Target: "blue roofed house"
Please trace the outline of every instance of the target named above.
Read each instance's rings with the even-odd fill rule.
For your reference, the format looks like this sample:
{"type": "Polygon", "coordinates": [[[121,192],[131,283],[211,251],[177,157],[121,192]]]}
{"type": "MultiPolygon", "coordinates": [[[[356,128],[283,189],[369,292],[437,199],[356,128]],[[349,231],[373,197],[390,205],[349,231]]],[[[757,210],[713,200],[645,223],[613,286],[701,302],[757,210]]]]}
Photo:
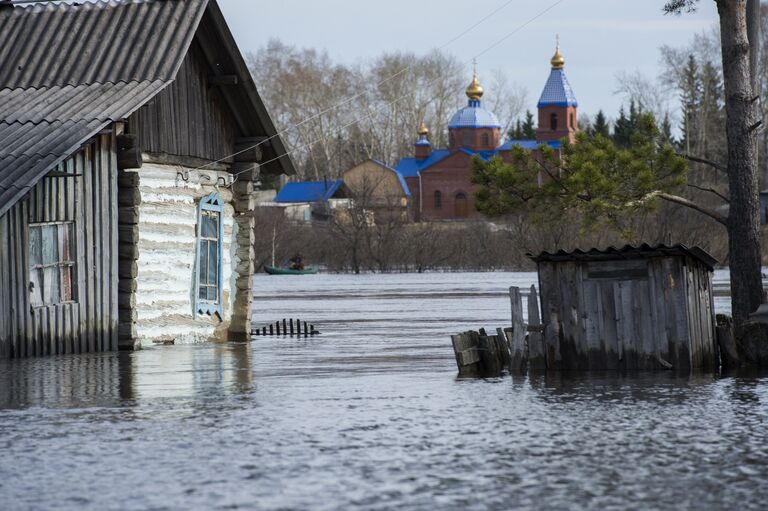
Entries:
{"type": "Polygon", "coordinates": [[[348,201],[345,197],[341,179],[336,180],[329,180],[305,182],[288,182],[280,190],[272,201],[260,203],[261,207],[278,207],[283,209],[287,217],[291,220],[308,223],[313,220],[327,220],[329,211],[339,206],[346,205],[348,201]]]}
{"type": "Polygon", "coordinates": [[[512,148],[516,146],[533,151],[541,144],[547,144],[558,150],[563,139],[574,141],[577,130],[577,101],[564,72],[564,59],[558,47],[551,61],[551,71],[537,105],[539,122],[535,140],[509,140],[502,143],[501,123],[493,113],[482,106],[481,100],[484,91],[478,80],[476,72],[466,92],[469,103],[454,114],[448,124],[449,148],[433,148],[429,139],[429,131],[423,122],[418,131],[418,137],[414,146],[414,156],[401,159],[395,168],[403,177],[411,193],[411,206],[415,220],[447,220],[456,221],[477,219],[481,216],[474,207],[474,186],[470,180],[470,166],[472,158],[476,156],[486,159],[496,156],[506,159],[510,157],[512,148]]]}

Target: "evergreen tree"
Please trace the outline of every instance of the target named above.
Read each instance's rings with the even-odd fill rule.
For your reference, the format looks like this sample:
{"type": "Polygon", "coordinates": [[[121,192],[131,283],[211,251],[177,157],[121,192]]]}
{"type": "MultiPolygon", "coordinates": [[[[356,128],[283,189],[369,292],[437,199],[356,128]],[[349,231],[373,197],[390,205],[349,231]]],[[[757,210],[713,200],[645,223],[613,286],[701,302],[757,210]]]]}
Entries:
{"type": "Polygon", "coordinates": [[[512,140],[518,140],[522,138],[522,134],[521,121],[519,118],[516,121],[515,125],[508,133],[508,137],[512,140]]]}
{"type": "Polygon", "coordinates": [[[533,120],[533,114],[528,110],[526,113],[526,117],[525,121],[522,126],[522,138],[528,140],[536,140],[536,132],[533,120]]]}
{"type": "Polygon", "coordinates": [[[609,126],[606,118],[602,110],[599,110],[595,117],[594,123],[592,124],[590,132],[591,135],[601,135],[607,138],[610,137],[609,126]]]}
{"type": "Polygon", "coordinates": [[[699,118],[702,96],[702,86],[699,71],[699,67],[694,56],[690,54],[682,73],[679,86],[680,90],[681,112],[682,116],[681,135],[680,144],[681,150],[687,154],[693,154],[698,152],[699,148],[699,138],[696,127],[700,127],[699,118]]]}
{"type": "Polygon", "coordinates": [[[659,139],[662,144],[668,144],[675,147],[675,141],[672,135],[672,128],[668,113],[665,113],[664,118],[659,128],[659,139]]]}

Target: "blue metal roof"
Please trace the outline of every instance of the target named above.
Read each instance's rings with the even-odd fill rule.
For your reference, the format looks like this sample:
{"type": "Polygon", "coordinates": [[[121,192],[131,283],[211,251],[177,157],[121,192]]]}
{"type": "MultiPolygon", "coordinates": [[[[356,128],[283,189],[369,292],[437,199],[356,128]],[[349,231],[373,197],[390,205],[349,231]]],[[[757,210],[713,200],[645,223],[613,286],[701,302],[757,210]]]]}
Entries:
{"type": "Polygon", "coordinates": [[[544,106],[577,106],[578,104],[574,93],[565,75],[563,69],[552,69],[541,95],[537,106],[540,108],[544,106]]]}
{"type": "Polygon", "coordinates": [[[554,149],[557,149],[561,147],[560,141],[555,141],[539,142],[535,140],[509,140],[499,147],[498,150],[510,150],[514,146],[520,147],[524,149],[535,150],[539,145],[544,144],[548,145],[554,149]]]}
{"type": "Polygon", "coordinates": [[[400,172],[393,168],[378,160],[371,160],[373,161],[386,169],[391,171],[395,173],[402,188],[404,193],[407,197],[411,197],[411,193],[403,176],[400,172]]]}
{"type": "Polygon", "coordinates": [[[275,198],[275,202],[279,202],[290,203],[313,202],[330,199],[342,185],[342,180],[329,181],[303,182],[293,182],[285,184],[275,198]]]}
{"type": "Polygon", "coordinates": [[[459,128],[500,128],[501,126],[495,115],[491,112],[482,108],[479,100],[469,99],[468,106],[461,109],[454,114],[448,125],[448,129],[459,128]]]}
{"type": "Polygon", "coordinates": [[[437,149],[432,152],[431,155],[424,159],[406,158],[401,158],[395,170],[405,177],[416,177],[420,171],[426,169],[450,155],[450,151],[447,149],[437,149]]]}

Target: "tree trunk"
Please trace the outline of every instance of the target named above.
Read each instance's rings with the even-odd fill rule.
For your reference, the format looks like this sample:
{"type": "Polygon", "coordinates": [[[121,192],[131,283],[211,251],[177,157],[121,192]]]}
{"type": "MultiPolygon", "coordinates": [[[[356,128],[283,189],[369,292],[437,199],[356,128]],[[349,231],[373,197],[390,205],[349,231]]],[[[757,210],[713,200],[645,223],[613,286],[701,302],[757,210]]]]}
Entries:
{"type": "Polygon", "coordinates": [[[730,268],[733,318],[737,331],[750,314],[760,305],[762,297],[761,266],[761,256],[759,234],[759,201],[756,150],[757,136],[755,126],[757,119],[757,102],[753,100],[750,70],[750,51],[747,32],[746,15],[746,0],[716,0],[720,22],[724,85],[726,104],[726,129],[728,148],[728,175],[730,195],[730,208],[728,220],[730,268]]]}

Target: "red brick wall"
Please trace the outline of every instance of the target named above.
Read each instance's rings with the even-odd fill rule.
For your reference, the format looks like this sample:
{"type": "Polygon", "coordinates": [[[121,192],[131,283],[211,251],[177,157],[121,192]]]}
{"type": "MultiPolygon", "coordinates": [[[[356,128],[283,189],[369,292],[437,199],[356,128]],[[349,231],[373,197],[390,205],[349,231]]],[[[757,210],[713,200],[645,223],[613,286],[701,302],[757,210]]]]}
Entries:
{"type": "Polygon", "coordinates": [[[476,211],[474,197],[475,187],[470,181],[470,163],[471,157],[463,152],[459,152],[449,157],[423,172],[422,177],[423,204],[421,219],[426,220],[453,220],[476,219],[482,216],[476,211]],[[455,216],[456,196],[460,192],[466,196],[466,217],[460,218],[455,216]],[[441,191],[441,207],[435,208],[435,191],[441,191]]]}
{"type": "Polygon", "coordinates": [[[575,139],[575,135],[577,128],[577,114],[576,107],[569,107],[547,106],[539,109],[538,114],[538,118],[537,141],[541,142],[546,141],[553,141],[568,138],[572,143],[575,139]],[[551,128],[551,113],[557,114],[558,118],[558,129],[554,131],[551,128]]]}
{"type": "Polygon", "coordinates": [[[492,150],[500,145],[501,134],[499,128],[456,128],[449,130],[450,144],[451,149],[459,149],[463,147],[476,151],[483,150],[492,150]],[[482,138],[483,134],[488,134],[488,144],[482,144],[482,138]],[[466,134],[469,139],[469,144],[464,144],[464,138],[466,134]]]}

